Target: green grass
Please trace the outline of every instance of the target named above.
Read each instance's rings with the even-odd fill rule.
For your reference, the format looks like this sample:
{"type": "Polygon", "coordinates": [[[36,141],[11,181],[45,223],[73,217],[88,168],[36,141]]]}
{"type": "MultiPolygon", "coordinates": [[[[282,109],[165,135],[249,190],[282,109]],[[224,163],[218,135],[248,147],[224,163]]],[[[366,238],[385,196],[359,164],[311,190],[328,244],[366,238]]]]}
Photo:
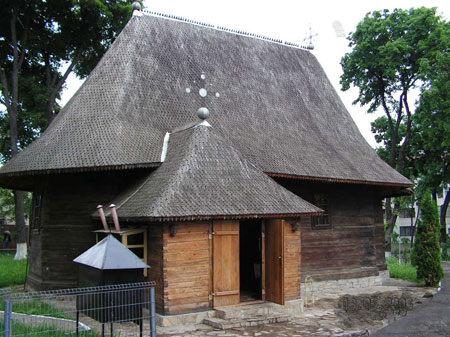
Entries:
{"type": "Polygon", "coordinates": [[[397,259],[395,258],[388,258],[387,260],[386,258],[387,267],[390,273],[390,277],[392,278],[399,279],[412,282],[419,282],[417,279],[417,272],[416,267],[413,266],[409,263],[399,263],[397,259]]]}
{"type": "Polygon", "coordinates": [[[4,254],[6,255],[0,254],[0,288],[20,284],[24,284],[26,272],[27,260],[25,259],[18,261],[14,260],[14,255],[4,254]]]}
{"type": "Polygon", "coordinates": [[[25,314],[32,315],[41,315],[51,317],[66,319],[73,319],[66,315],[63,311],[56,308],[46,303],[42,302],[37,299],[33,299],[32,301],[13,303],[12,312],[25,314]]]}
{"type": "MultiPolygon", "coordinates": [[[[23,336],[46,337],[68,337],[72,336],[75,337],[77,333],[71,333],[56,329],[52,326],[38,325],[32,327],[21,323],[13,322],[11,327],[12,329],[12,336],[23,336]]],[[[92,331],[88,331],[80,330],[78,336],[81,337],[99,337],[99,335],[92,331]]],[[[3,322],[0,322],[0,331],[3,331],[3,322]]]]}

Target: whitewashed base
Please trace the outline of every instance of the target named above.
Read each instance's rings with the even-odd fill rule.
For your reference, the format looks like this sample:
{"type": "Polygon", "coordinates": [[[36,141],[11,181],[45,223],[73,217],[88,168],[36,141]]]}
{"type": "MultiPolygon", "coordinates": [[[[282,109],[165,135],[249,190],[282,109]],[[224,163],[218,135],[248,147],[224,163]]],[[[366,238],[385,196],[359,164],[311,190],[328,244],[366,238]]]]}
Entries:
{"type": "Polygon", "coordinates": [[[16,253],[14,259],[15,260],[19,260],[27,258],[27,244],[25,243],[18,243],[16,247],[16,253]]]}

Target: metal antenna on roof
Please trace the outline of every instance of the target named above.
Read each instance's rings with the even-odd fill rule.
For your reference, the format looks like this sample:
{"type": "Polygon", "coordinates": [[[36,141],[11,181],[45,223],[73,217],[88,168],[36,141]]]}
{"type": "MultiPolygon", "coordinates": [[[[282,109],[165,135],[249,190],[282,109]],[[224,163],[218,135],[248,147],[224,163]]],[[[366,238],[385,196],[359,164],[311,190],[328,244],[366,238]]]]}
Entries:
{"type": "MultiPolygon", "coordinates": [[[[206,98],[208,94],[206,82],[206,76],[204,72],[202,72],[200,76],[200,87],[198,91],[198,93],[201,97],[202,107],[200,107],[197,111],[197,115],[200,119],[205,120],[209,117],[210,113],[208,108],[206,108],[206,98]]],[[[192,89],[188,87],[187,89],[186,87],[186,93],[191,93],[192,89]]],[[[214,94],[216,98],[220,97],[219,91],[214,94]]]]}
{"type": "Polygon", "coordinates": [[[309,45],[308,43],[307,49],[312,50],[314,49],[314,46],[312,42],[313,37],[315,37],[319,35],[316,33],[313,34],[312,28],[310,24],[309,31],[309,33],[303,41],[305,41],[309,40],[309,45]]]}

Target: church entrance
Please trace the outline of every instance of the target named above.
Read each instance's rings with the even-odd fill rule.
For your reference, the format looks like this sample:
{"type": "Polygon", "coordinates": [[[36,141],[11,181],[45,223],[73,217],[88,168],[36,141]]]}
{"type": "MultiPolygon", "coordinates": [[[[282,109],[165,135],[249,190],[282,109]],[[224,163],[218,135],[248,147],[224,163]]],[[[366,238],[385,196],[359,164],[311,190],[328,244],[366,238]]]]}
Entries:
{"type": "Polygon", "coordinates": [[[258,300],[262,300],[262,225],[262,220],[241,220],[239,228],[239,243],[240,275],[240,303],[258,300]]]}
{"type": "Polygon", "coordinates": [[[212,304],[214,308],[233,305],[255,301],[264,300],[284,305],[284,231],[285,221],[278,219],[267,219],[265,220],[226,220],[213,222],[212,243],[212,294],[212,304]]]}

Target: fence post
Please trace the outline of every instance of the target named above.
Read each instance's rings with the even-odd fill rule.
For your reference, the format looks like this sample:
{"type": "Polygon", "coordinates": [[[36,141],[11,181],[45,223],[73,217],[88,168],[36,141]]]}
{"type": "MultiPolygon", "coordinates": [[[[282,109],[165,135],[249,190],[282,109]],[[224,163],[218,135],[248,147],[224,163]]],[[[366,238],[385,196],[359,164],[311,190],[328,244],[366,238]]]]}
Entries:
{"type": "Polygon", "coordinates": [[[10,299],[6,299],[4,303],[4,337],[11,337],[11,322],[12,316],[11,303],[10,299]]]}
{"type": "Polygon", "coordinates": [[[150,313],[150,337],[156,337],[156,327],[155,298],[155,288],[156,287],[152,286],[150,288],[150,294],[149,299],[150,309],[149,307],[150,313]]]}

